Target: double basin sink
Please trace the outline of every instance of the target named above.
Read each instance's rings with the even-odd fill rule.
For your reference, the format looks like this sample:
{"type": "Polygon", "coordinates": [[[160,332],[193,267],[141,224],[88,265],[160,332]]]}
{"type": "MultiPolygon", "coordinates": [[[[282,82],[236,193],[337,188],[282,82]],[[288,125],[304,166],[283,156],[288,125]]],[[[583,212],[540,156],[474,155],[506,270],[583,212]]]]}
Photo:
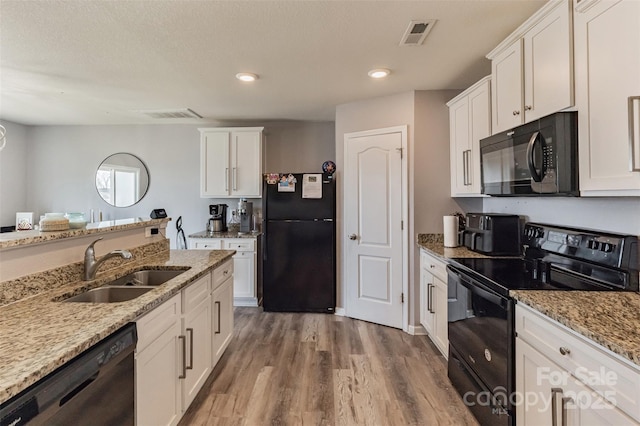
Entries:
{"type": "Polygon", "coordinates": [[[63,302],[109,303],[115,303],[128,301],[138,297],[148,292],[183,273],[186,270],[150,270],[147,269],[134,272],[110,282],[102,286],[63,300],[63,302]]]}

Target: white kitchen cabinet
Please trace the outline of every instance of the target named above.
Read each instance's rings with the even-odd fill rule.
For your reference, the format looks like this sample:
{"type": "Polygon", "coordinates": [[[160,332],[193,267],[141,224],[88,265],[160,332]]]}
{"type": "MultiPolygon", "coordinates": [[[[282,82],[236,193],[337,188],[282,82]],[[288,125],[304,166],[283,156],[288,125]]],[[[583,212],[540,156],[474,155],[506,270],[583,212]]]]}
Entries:
{"type": "Polygon", "coordinates": [[[480,159],[479,140],[491,135],[491,115],[490,86],[491,76],[487,76],[447,103],[450,115],[450,151],[451,173],[451,196],[481,196],[480,159]]]}
{"type": "Polygon", "coordinates": [[[447,310],[448,293],[446,268],[446,264],[432,256],[421,250],[420,265],[421,289],[420,298],[421,302],[420,309],[420,320],[428,335],[433,342],[443,355],[448,359],[448,333],[447,310]]]}
{"type": "Polygon", "coordinates": [[[210,291],[210,273],[195,283],[183,290],[183,307],[182,332],[184,348],[183,373],[182,388],[183,406],[188,407],[204,384],[212,369],[212,358],[211,354],[212,346],[212,307],[210,291]]]}
{"type": "Polygon", "coordinates": [[[578,112],[580,192],[582,196],[640,196],[640,3],[636,0],[582,0],[576,3],[574,16],[575,38],[575,50],[576,104],[578,112]]]}
{"type": "Polygon", "coordinates": [[[231,197],[260,198],[262,190],[262,180],[263,160],[262,156],[263,134],[263,127],[253,127],[249,128],[200,128],[201,135],[201,198],[226,198],[231,197]]]}
{"type": "Polygon", "coordinates": [[[233,258],[234,268],[234,279],[233,284],[234,306],[258,306],[257,282],[258,284],[257,273],[258,263],[257,238],[189,238],[189,245],[190,249],[214,249],[237,250],[233,258]]]}
{"type": "Polygon", "coordinates": [[[178,339],[181,334],[181,295],[178,294],[136,321],[138,340],[135,356],[135,401],[136,425],[145,426],[173,425],[177,424],[182,414],[182,398],[181,383],[178,378],[181,374],[182,362],[178,339]]]}
{"type": "Polygon", "coordinates": [[[234,322],[233,317],[233,262],[228,262],[214,272],[214,287],[212,293],[213,310],[212,329],[213,334],[212,345],[212,365],[216,365],[232,339],[234,322]]]}
{"type": "Polygon", "coordinates": [[[492,112],[492,133],[498,133],[569,107],[574,106],[573,71],[573,58],[572,54],[573,42],[571,4],[569,0],[551,0],[516,30],[486,57],[492,61],[492,82],[491,86],[492,112]]]}
{"type": "Polygon", "coordinates": [[[599,425],[604,424],[627,425],[640,424],[640,368],[608,350],[519,302],[516,306],[515,325],[516,333],[516,394],[524,398],[516,406],[516,417],[518,425],[549,424],[554,414],[559,424],[578,425],[599,425]],[[551,402],[555,397],[556,403],[555,411],[551,402]],[[561,424],[563,413],[567,420],[561,424]]]}

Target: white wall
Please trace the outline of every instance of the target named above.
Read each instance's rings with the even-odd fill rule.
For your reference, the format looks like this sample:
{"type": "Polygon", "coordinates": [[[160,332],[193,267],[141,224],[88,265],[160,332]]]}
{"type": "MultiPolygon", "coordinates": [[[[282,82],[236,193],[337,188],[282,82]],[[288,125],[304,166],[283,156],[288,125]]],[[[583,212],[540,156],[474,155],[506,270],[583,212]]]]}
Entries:
{"type": "MultiPolygon", "coordinates": [[[[21,159],[12,157],[12,162],[28,176],[28,184],[25,202],[19,209],[35,212],[36,216],[53,211],[79,211],[88,214],[91,209],[102,211],[104,220],[132,217],[148,217],[152,209],[163,207],[173,219],[166,230],[174,248],[175,240],[175,220],[182,215],[185,235],[204,230],[208,216],[208,204],[225,203],[234,209],[238,204],[236,199],[201,199],[199,193],[199,129],[202,125],[55,126],[22,127],[26,129],[27,149],[21,159]],[[106,157],[117,152],[129,152],[142,159],[150,171],[150,186],[146,196],[135,206],[124,208],[110,207],[97,194],[94,183],[96,169],[106,157]]],[[[273,124],[274,131],[270,133],[270,127],[266,126],[267,140],[265,151],[267,161],[266,168],[291,170],[312,168],[319,171],[323,161],[333,157],[333,123],[296,123],[273,124]],[[297,155],[270,155],[270,145],[278,152],[285,152],[289,146],[297,155]],[[272,157],[276,159],[273,167],[270,161],[272,157]]],[[[8,203],[4,203],[7,192],[3,191],[0,206],[3,218],[7,215],[14,224],[16,207],[12,197],[7,196],[8,203]]],[[[256,208],[261,208],[261,200],[253,200],[256,208]]],[[[242,123],[244,127],[261,123],[242,123]]]]}
{"type": "Polygon", "coordinates": [[[27,203],[28,174],[26,165],[28,156],[27,131],[29,127],[6,121],[0,121],[0,122],[6,129],[7,142],[5,147],[0,153],[0,226],[15,226],[16,212],[25,211],[31,211],[27,203]]]}
{"type": "Polygon", "coordinates": [[[489,212],[518,214],[525,216],[527,221],[531,221],[582,228],[586,228],[640,236],[640,198],[613,197],[609,198],[533,197],[519,197],[513,198],[491,197],[484,199],[483,212],[489,212]]]}

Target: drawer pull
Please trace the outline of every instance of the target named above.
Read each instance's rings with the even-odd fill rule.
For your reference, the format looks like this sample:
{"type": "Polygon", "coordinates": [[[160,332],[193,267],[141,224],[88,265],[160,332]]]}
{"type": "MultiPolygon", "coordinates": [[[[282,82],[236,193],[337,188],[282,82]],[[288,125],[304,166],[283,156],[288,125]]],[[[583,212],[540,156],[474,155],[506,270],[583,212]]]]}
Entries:
{"type": "Polygon", "coordinates": [[[184,368],[188,369],[193,369],[193,328],[187,328],[186,330],[189,335],[190,339],[190,345],[189,364],[184,368]]]}
{"type": "Polygon", "coordinates": [[[181,335],[177,338],[183,343],[181,344],[182,348],[182,372],[180,376],[179,374],[179,379],[185,379],[186,377],[186,337],[182,335],[181,335]]]}
{"type": "Polygon", "coordinates": [[[571,353],[570,349],[564,347],[560,347],[559,350],[559,351],[563,356],[565,355],[569,355],[571,353]]]}
{"type": "Polygon", "coordinates": [[[551,410],[552,420],[552,426],[558,426],[557,417],[557,394],[563,395],[563,390],[560,388],[552,388],[551,391],[551,400],[552,406],[551,410]]]}
{"type": "Polygon", "coordinates": [[[436,267],[434,266],[436,265],[430,264],[430,268],[432,268],[432,269],[436,267]]]}

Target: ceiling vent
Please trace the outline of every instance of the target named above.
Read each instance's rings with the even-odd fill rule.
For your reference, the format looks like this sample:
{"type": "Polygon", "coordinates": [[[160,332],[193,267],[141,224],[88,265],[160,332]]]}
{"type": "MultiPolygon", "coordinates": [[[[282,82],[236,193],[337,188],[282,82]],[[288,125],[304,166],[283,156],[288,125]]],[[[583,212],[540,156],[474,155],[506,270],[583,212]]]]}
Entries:
{"type": "Polygon", "coordinates": [[[204,118],[192,110],[187,108],[183,109],[163,110],[143,110],[137,111],[148,116],[155,119],[179,119],[190,118],[199,119],[204,118]]]}
{"type": "Polygon", "coordinates": [[[430,20],[420,20],[410,21],[409,25],[402,38],[399,46],[417,46],[423,44],[424,41],[429,32],[430,32],[436,21],[434,18],[430,20]]]}

